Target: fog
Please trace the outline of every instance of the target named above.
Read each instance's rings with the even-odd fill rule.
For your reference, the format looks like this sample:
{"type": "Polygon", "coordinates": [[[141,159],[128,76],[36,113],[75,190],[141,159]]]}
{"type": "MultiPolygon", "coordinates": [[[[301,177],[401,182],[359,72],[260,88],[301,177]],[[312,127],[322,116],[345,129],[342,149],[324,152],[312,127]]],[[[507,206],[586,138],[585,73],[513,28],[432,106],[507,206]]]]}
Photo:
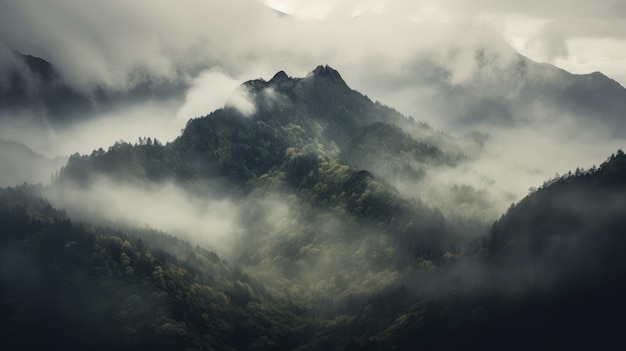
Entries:
{"type": "Polygon", "coordinates": [[[332,210],[317,209],[296,196],[277,192],[257,191],[250,196],[243,207],[243,219],[246,227],[246,234],[239,247],[239,256],[236,262],[257,279],[263,282],[276,295],[299,299],[317,299],[337,302],[352,296],[366,296],[396,281],[401,273],[395,265],[399,259],[395,252],[399,249],[381,229],[370,228],[332,210]]]}
{"type": "Polygon", "coordinates": [[[163,143],[174,139],[180,134],[187,120],[176,119],[176,113],[179,107],[179,103],[168,101],[153,101],[112,111],[75,123],[68,127],[61,128],[42,122],[36,118],[26,115],[11,115],[12,118],[0,118],[0,138],[25,144],[34,151],[48,157],[67,156],[75,153],[86,154],[99,148],[107,149],[117,141],[137,142],[139,137],[147,137],[156,138],[163,143]]]}
{"type": "Polygon", "coordinates": [[[225,103],[235,90],[242,82],[229,76],[218,69],[210,69],[200,73],[193,81],[185,96],[185,102],[177,112],[177,118],[181,120],[186,120],[192,117],[198,117],[203,116],[215,110],[223,107],[225,103]]]}
{"type": "Polygon", "coordinates": [[[58,184],[47,189],[45,194],[53,206],[65,209],[72,218],[89,221],[95,223],[126,228],[143,228],[159,230],[218,252],[221,257],[228,259],[235,257],[236,246],[241,238],[243,230],[240,218],[240,207],[234,199],[194,195],[187,190],[174,183],[154,184],[143,187],[122,183],[115,183],[105,177],[99,177],[86,188],[58,184]]]}
{"type": "Polygon", "coordinates": [[[556,176],[574,172],[576,168],[589,169],[602,163],[616,150],[626,145],[624,139],[597,139],[606,141],[599,143],[590,140],[586,142],[564,137],[556,138],[554,134],[542,133],[530,128],[516,128],[514,132],[509,129],[488,128],[490,137],[479,152],[470,154],[470,159],[454,167],[440,167],[427,173],[425,178],[415,182],[402,182],[394,184],[404,193],[420,197],[428,203],[454,213],[490,220],[494,220],[512,204],[519,201],[528,194],[531,188],[537,188],[556,176]],[[482,194],[483,198],[471,208],[459,206],[458,200],[448,192],[453,185],[469,185],[482,194]]]}
{"type": "MultiPolygon", "coordinates": [[[[432,167],[421,180],[389,181],[404,195],[417,198],[447,215],[493,221],[514,203],[555,175],[598,164],[623,145],[625,137],[612,125],[586,121],[537,99],[526,105],[524,85],[561,84],[564,73],[551,66],[533,66],[523,75],[517,71],[520,58],[512,47],[540,61],[555,62],[585,73],[610,66],[619,81],[624,82],[623,50],[614,48],[608,57],[612,63],[596,66],[581,58],[586,46],[580,44],[591,37],[623,44],[624,8],[614,2],[584,3],[559,2],[550,4],[484,1],[398,2],[393,6],[377,1],[316,2],[307,6],[291,1],[265,1],[274,8],[293,15],[287,16],[253,1],[192,0],[183,5],[164,2],[93,1],[85,4],[66,0],[51,0],[40,4],[12,1],[0,2],[0,66],[5,67],[15,64],[8,48],[47,59],[55,68],[65,83],[91,98],[99,87],[122,94],[146,81],[166,86],[182,83],[185,98],[165,101],[147,101],[102,112],[61,128],[26,112],[0,118],[0,139],[19,142],[49,158],[106,149],[117,141],[136,142],[139,137],[154,137],[162,143],[176,139],[190,118],[204,116],[223,106],[234,107],[247,117],[254,114],[253,96],[238,85],[257,77],[268,80],[281,69],[291,76],[303,77],[319,64],[328,64],[339,71],[350,87],[459,139],[475,131],[489,136],[477,150],[465,150],[468,158],[454,167],[432,167]]],[[[173,184],[139,188],[102,179],[87,189],[50,188],[50,201],[79,217],[155,227],[209,247],[226,257],[239,257],[253,235],[269,235],[268,254],[283,240],[289,241],[290,201],[280,198],[244,201],[220,198],[200,198],[173,184]],[[262,234],[248,232],[241,217],[249,214],[251,203],[267,212],[268,223],[257,222],[262,234]]],[[[306,249],[323,256],[301,261],[313,268],[300,279],[321,282],[322,291],[331,283],[317,274],[333,269],[335,254],[344,251],[356,256],[361,245],[381,248],[377,254],[393,246],[378,242],[383,237],[374,229],[359,240],[332,241],[318,236],[318,246],[306,249]]],[[[292,227],[300,230],[304,224],[322,229],[317,234],[350,233],[356,229],[325,213],[292,227]]],[[[262,263],[268,272],[294,262],[262,263]]],[[[47,168],[36,179],[49,179],[47,168]]],[[[349,264],[364,262],[355,258],[349,264]]]]}
{"type": "MultiPolygon", "coordinates": [[[[501,74],[515,55],[509,45],[515,41],[510,35],[516,21],[507,21],[514,14],[528,17],[527,23],[534,23],[532,18],[553,18],[552,26],[586,16],[595,35],[620,40],[622,30],[610,31],[598,23],[608,19],[620,25],[624,22],[616,14],[624,10],[615,4],[549,5],[482,2],[462,3],[451,1],[435,4],[400,1],[391,6],[377,1],[361,2],[318,2],[314,5],[305,5],[287,1],[266,3],[295,16],[282,16],[259,3],[248,1],[192,1],[183,6],[161,3],[147,7],[141,2],[96,1],[87,5],[61,0],[35,5],[9,1],[3,3],[0,39],[4,46],[45,58],[51,62],[65,81],[77,90],[90,94],[96,86],[124,92],[145,78],[164,84],[182,81],[189,87],[184,100],[165,107],[153,102],[124,111],[109,112],[91,122],[82,122],[66,131],[51,131],[40,127],[32,131],[26,126],[3,126],[1,138],[19,141],[48,156],[67,155],[77,151],[85,153],[119,140],[135,141],[139,136],[151,136],[163,141],[172,140],[180,131],[187,119],[205,115],[224,105],[237,85],[249,79],[269,78],[277,71],[284,70],[293,76],[303,76],[317,65],[327,63],[339,71],[350,86],[421,121],[426,121],[437,129],[462,135],[470,128],[482,130],[505,115],[497,115],[482,125],[469,125],[457,116],[469,107],[455,101],[456,112],[435,107],[429,102],[444,90],[459,86],[477,90],[476,72],[488,77],[479,79],[483,90],[501,74]],[[476,65],[475,50],[484,47],[498,60],[490,60],[487,67],[476,65]]],[[[525,41],[531,47],[533,42],[554,40],[546,28],[544,37],[537,28],[525,41]]],[[[522,163],[532,162],[537,152],[529,151],[528,155],[517,155],[522,163]]],[[[578,41],[583,35],[567,27],[564,35],[578,41]]],[[[549,174],[565,170],[556,168],[545,170],[549,174]]],[[[599,160],[583,159],[580,163],[591,163],[599,160]]],[[[560,45],[545,45],[552,50],[560,45]]],[[[587,134],[585,129],[573,134],[587,134]]],[[[498,92],[500,85],[490,87],[498,92]]]]}
{"type": "Polygon", "coordinates": [[[25,183],[38,184],[36,183],[48,184],[51,180],[53,175],[67,162],[67,158],[62,157],[48,158],[40,154],[34,152],[23,144],[0,139],[0,187],[16,186],[25,183]]]}
{"type": "Polygon", "coordinates": [[[441,48],[449,46],[451,41],[458,43],[474,43],[479,33],[466,27],[483,28],[495,37],[502,36],[519,50],[540,61],[567,57],[569,67],[578,67],[577,73],[606,54],[605,66],[612,67],[616,72],[604,72],[612,76],[624,76],[624,71],[616,66],[624,57],[624,50],[617,50],[615,46],[595,46],[606,50],[593,56],[584,55],[584,47],[575,44],[583,40],[624,40],[623,7],[612,1],[544,4],[482,1],[460,1],[430,2],[396,1],[392,4],[376,1],[360,2],[350,1],[304,4],[291,1],[265,1],[270,5],[290,13],[296,17],[280,16],[275,12],[254,1],[189,1],[183,6],[161,2],[147,6],[144,2],[97,1],[84,5],[65,0],[56,0],[36,5],[10,1],[3,1],[1,40],[8,46],[23,52],[45,57],[58,67],[63,77],[74,86],[83,89],[99,85],[124,89],[143,75],[165,78],[184,77],[193,79],[201,69],[221,66],[234,75],[255,68],[267,71],[288,70],[300,75],[316,64],[328,63],[342,72],[355,71],[402,69],[416,58],[417,49],[434,44],[441,48]],[[445,27],[462,27],[454,36],[447,36],[445,27]],[[377,65],[390,61],[383,58],[394,58],[393,65],[377,65]]]}
{"type": "MultiPolygon", "coordinates": [[[[562,343],[558,330],[603,329],[584,310],[600,315],[622,302],[612,287],[623,282],[624,157],[594,174],[574,171],[598,166],[626,143],[626,67],[626,7],[622,1],[404,0],[315,0],[189,0],[185,1],[61,0],[34,1],[0,0],[0,187],[44,183],[0,191],[2,223],[9,227],[0,250],[0,283],[9,289],[1,304],[12,340],[56,341],[106,340],[102,345],[141,345],[252,349],[283,348],[409,349],[458,343],[467,346],[483,337],[498,346],[538,329],[562,343]],[[330,68],[336,69],[350,87],[410,118],[404,119],[347,91],[330,68]],[[294,78],[314,77],[298,87],[281,74],[274,84],[243,84],[259,78],[268,82],[279,70],[294,78]],[[18,56],[17,52],[47,59],[57,72],[49,80],[42,62],[18,56]],[[388,114],[398,128],[378,123],[375,113],[388,114]],[[337,92],[337,99],[323,100],[330,94],[317,88],[337,92]],[[325,67],[319,75],[308,75],[319,65],[325,67]],[[42,195],[58,212],[34,194],[42,195]]],[[[597,343],[606,333],[582,333],[597,343]]]]}
{"type": "Polygon", "coordinates": [[[99,176],[83,188],[70,182],[53,184],[45,189],[43,194],[55,208],[63,208],[73,220],[131,230],[140,229],[159,230],[215,252],[222,258],[241,268],[266,286],[275,296],[288,297],[301,302],[316,299],[330,303],[356,296],[365,297],[397,281],[401,273],[397,266],[400,248],[381,228],[371,228],[335,211],[315,208],[296,195],[274,190],[257,190],[245,197],[215,194],[210,192],[194,193],[188,188],[171,182],[139,185],[135,183],[115,182],[104,176],[99,176]]]}

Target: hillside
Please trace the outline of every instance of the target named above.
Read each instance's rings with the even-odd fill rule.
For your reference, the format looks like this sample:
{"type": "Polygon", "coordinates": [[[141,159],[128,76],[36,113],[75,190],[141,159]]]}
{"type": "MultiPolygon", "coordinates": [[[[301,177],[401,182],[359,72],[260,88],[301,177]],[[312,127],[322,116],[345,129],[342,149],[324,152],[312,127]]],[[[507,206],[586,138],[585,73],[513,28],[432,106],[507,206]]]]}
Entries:
{"type": "Polygon", "coordinates": [[[118,230],[74,222],[36,195],[41,189],[26,186],[0,190],[0,225],[3,229],[0,239],[0,292],[0,329],[2,333],[0,345],[4,349],[17,350],[49,347],[74,349],[83,348],[98,350],[146,348],[168,350],[173,348],[226,350],[243,349],[293,349],[312,327],[306,310],[289,302],[269,296],[263,287],[238,270],[221,261],[217,255],[161,233],[148,231],[134,232],[132,236],[118,230]]]}
{"type": "Polygon", "coordinates": [[[469,245],[456,255],[450,254],[436,267],[402,273],[402,278],[369,295],[335,302],[331,310],[319,304],[323,301],[295,289],[289,298],[276,297],[273,289],[220,260],[217,255],[163,234],[145,230],[126,233],[109,228],[76,223],[36,195],[44,189],[33,187],[8,188],[0,191],[0,221],[2,225],[2,302],[0,312],[4,347],[22,349],[46,345],[110,349],[185,347],[195,349],[246,349],[359,350],[467,348],[495,349],[514,339],[511,350],[532,347],[599,347],[613,345],[619,336],[615,322],[624,312],[623,296],[626,280],[621,252],[625,249],[623,203],[626,156],[620,151],[597,169],[582,171],[551,181],[513,207],[496,222],[484,238],[469,245]]]}
{"type": "MultiPolygon", "coordinates": [[[[449,199],[435,203],[420,193],[433,183],[423,183],[470,161],[483,146],[479,138],[459,138],[436,131],[351,89],[336,70],[322,65],[301,79],[279,72],[269,81],[258,79],[241,84],[223,108],[189,121],[179,138],[165,144],[153,138],[140,138],[136,144],[121,142],[87,155],[73,154],[48,187],[26,185],[0,190],[0,269],[2,348],[29,349],[50,345],[68,348],[265,350],[401,350],[453,348],[498,348],[514,339],[513,348],[607,345],[615,340],[613,319],[625,313],[620,297],[626,284],[623,259],[626,157],[620,150],[597,169],[581,170],[548,181],[491,223],[487,217],[465,216],[455,209],[463,206],[481,209],[489,205],[489,197],[460,178],[438,184],[449,199]]],[[[28,149],[12,144],[20,153],[28,149]]]]}
{"type": "MultiPolygon", "coordinates": [[[[52,188],[64,189],[60,193],[83,189],[87,192],[104,177],[115,184],[131,184],[147,191],[162,184],[173,184],[184,194],[237,203],[238,243],[231,254],[244,271],[262,276],[275,291],[289,296],[285,291],[306,291],[311,295],[334,302],[365,296],[398,278],[398,272],[419,267],[424,260],[437,262],[449,248],[459,247],[476,236],[487,224],[462,218],[445,218],[439,210],[415,198],[404,196],[391,185],[394,178],[369,172],[375,162],[382,162],[386,154],[372,155],[371,165],[341,158],[362,135],[378,135],[384,139],[395,138],[383,132],[389,128],[404,137],[396,141],[398,148],[436,150],[424,165],[422,172],[431,171],[432,167],[452,165],[463,160],[457,139],[437,132],[369,99],[348,87],[337,71],[320,65],[305,78],[291,78],[279,71],[270,81],[255,80],[244,83],[233,95],[233,100],[245,93],[255,108],[251,114],[230,103],[207,116],[191,120],[180,137],[165,146],[153,139],[141,140],[139,144],[118,143],[107,151],[98,150],[87,156],[73,155],[52,188]]],[[[70,206],[62,198],[56,202],[62,207],[70,206]]],[[[98,213],[90,213],[87,218],[97,217],[98,213]]]]}
{"type": "Polygon", "coordinates": [[[616,322],[626,310],[626,305],[621,297],[626,289],[626,271],[622,253],[626,248],[623,234],[626,229],[624,197],[626,162],[623,152],[619,151],[597,169],[584,170],[553,180],[509,209],[493,226],[484,238],[469,245],[463,254],[454,258],[454,264],[441,270],[436,295],[423,301],[410,298],[410,293],[401,289],[379,297],[386,302],[404,299],[404,307],[398,307],[386,322],[380,322],[377,333],[367,328],[378,316],[362,312],[360,318],[365,337],[361,337],[363,348],[412,350],[422,345],[424,349],[456,348],[483,349],[497,349],[506,344],[508,349],[550,348],[609,347],[619,339],[616,322]]]}

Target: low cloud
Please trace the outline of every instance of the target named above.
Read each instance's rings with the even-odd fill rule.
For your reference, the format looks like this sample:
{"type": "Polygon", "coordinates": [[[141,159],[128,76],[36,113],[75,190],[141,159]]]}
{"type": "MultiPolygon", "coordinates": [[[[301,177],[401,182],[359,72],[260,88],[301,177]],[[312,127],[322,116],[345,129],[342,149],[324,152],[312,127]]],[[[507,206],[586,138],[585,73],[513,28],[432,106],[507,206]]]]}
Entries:
{"type": "MultiPolygon", "coordinates": [[[[493,43],[487,32],[496,37],[503,35],[512,42],[526,43],[532,36],[537,43],[553,42],[557,28],[564,41],[592,34],[596,37],[624,37],[619,30],[624,24],[623,17],[616,16],[622,9],[614,3],[549,5],[532,2],[522,5],[512,2],[474,1],[469,2],[449,1],[436,3],[400,1],[391,4],[380,1],[317,2],[308,4],[285,1],[267,3],[277,8],[291,8],[296,16],[306,17],[309,12],[316,21],[308,21],[281,15],[261,4],[249,1],[190,0],[184,6],[162,2],[96,1],[81,5],[67,0],[52,0],[36,5],[10,1],[3,6],[0,24],[0,41],[9,47],[50,60],[65,79],[78,89],[87,90],[99,85],[115,89],[126,89],[148,77],[163,83],[174,80],[190,81],[204,70],[219,66],[230,77],[242,77],[245,72],[263,71],[270,74],[282,69],[296,75],[302,75],[316,65],[327,63],[352,78],[373,70],[400,72],[421,56],[427,56],[444,47],[453,47],[482,40],[483,44],[493,43]],[[588,19],[588,25],[572,26],[580,19],[588,19]],[[519,18],[515,25],[509,25],[509,16],[519,18]],[[542,30],[547,22],[553,23],[552,30],[542,30]],[[582,33],[575,27],[584,27],[589,34],[582,33]],[[535,28],[529,32],[528,24],[535,28]],[[610,18],[612,25],[605,25],[610,18]],[[483,28],[482,32],[471,28],[483,28]]],[[[254,74],[243,79],[257,78],[254,74]]]]}
{"type": "Polygon", "coordinates": [[[224,106],[234,108],[242,114],[247,117],[253,115],[256,111],[255,98],[254,93],[244,86],[240,86],[232,93],[224,106]]]}
{"type": "Polygon", "coordinates": [[[54,174],[59,171],[61,167],[65,165],[67,158],[59,157],[51,159],[36,153],[23,144],[0,139],[0,187],[17,186],[26,183],[36,184],[37,183],[48,184],[51,180],[54,174]]]}
{"type": "Polygon", "coordinates": [[[233,92],[242,82],[233,78],[216,68],[201,72],[193,81],[191,86],[187,92],[184,103],[177,113],[178,118],[186,120],[195,117],[204,116],[211,112],[223,107],[225,102],[233,92]]]}
{"type": "Polygon", "coordinates": [[[533,52],[538,52],[543,56],[542,59],[549,62],[554,62],[558,59],[569,59],[569,52],[567,38],[563,32],[557,27],[552,24],[549,24],[544,27],[532,37],[529,39],[524,48],[533,52]]]}
{"type": "Polygon", "coordinates": [[[367,296],[395,282],[401,273],[394,265],[399,258],[397,243],[379,228],[373,228],[365,224],[356,223],[348,218],[328,209],[312,208],[296,196],[257,190],[246,201],[241,208],[246,231],[240,244],[240,256],[236,263],[242,266],[244,270],[263,282],[277,295],[300,299],[318,299],[338,302],[350,296],[367,296]]]}
{"type": "Polygon", "coordinates": [[[26,145],[34,151],[48,157],[68,156],[74,153],[88,154],[92,151],[100,148],[107,149],[117,141],[136,142],[139,137],[149,137],[156,138],[163,143],[170,141],[177,137],[187,121],[175,118],[179,103],[175,101],[161,101],[159,102],[147,102],[142,104],[116,109],[73,124],[65,128],[58,128],[49,124],[43,119],[28,112],[6,116],[0,116],[0,139],[19,142],[26,145]]]}
{"type": "Polygon", "coordinates": [[[140,187],[124,183],[115,183],[102,176],[86,188],[62,186],[58,185],[49,188],[46,195],[54,207],[66,209],[73,218],[84,219],[105,224],[116,224],[123,227],[136,227],[162,230],[195,244],[199,244],[215,251],[223,257],[230,259],[234,252],[242,231],[240,224],[240,210],[233,199],[193,195],[179,186],[169,183],[140,187]]]}

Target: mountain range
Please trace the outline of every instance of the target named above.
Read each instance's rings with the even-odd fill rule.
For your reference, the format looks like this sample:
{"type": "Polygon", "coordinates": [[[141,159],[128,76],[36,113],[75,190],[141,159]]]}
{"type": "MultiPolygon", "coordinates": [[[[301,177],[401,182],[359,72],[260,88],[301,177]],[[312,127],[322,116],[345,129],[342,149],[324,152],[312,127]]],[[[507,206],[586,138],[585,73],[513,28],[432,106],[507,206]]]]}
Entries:
{"type": "MultiPolygon", "coordinates": [[[[317,350],[381,350],[580,347],[607,347],[620,339],[614,319],[623,314],[625,228],[626,157],[620,149],[599,166],[548,179],[498,218],[492,218],[493,194],[466,181],[463,176],[449,180],[439,176],[462,168],[482,154],[488,137],[479,133],[460,137],[440,132],[350,88],[337,70],[320,65],[303,78],[294,78],[281,71],[268,80],[256,79],[241,84],[222,108],[189,121],[179,137],[169,143],[143,137],[136,143],[120,142],[87,155],[72,154],[48,186],[24,185],[0,189],[0,321],[3,349],[34,349],[49,347],[102,349],[317,350]]],[[[555,106],[594,121],[602,116],[604,125],[619,133],[623,88],[602,75],[573,76],[561,71],[559,80],[552,79],[555,67],[517,61],[518,76],[499,76],[518,91],[515,100],[502,106],[555,106]]],[[[454,87],[445,94],[452,110],[457,99],[479,101],[494,99],[496,108],[507,91],[497,95],[479,74],[469,85],[454,87]]],[[[21,55],[42,78],[44,86],[53,75],[50,65],[21,55]]],[[[465,122],[493,117],[469,110],[465,122]]],[[[26,96],[17,83],[11,95],[26,96]]],[[[492,110],[506,122],[506,111],[492,110]]],[[[489,60],[478,52],[478,61],[489,60]]]]}
{"type": "MultiPolygon", "coordinates": [[[[623,113],[626,89],[614,80],[599,72],[584,74],[573,74],[548,63],[538,63],[520,54],[506,43],[495,43],[493,47],[454,48],[440,57],[419,59],[406,69],[406,74],[397,83],[387,82],[380,88],[398,92],[389,96],[387,101],[417,118],[431,121],[444,130],[463,133],[469,130],[482,130],[493,128],[535,128],[545,131],[555,129],[567,136],[585,137],[587,133],[580,133],[581,129],[606,138],[623,138],[624,117],[623,113]]],[[[373,71],[372,77],[377,77],[373,71]]]]}

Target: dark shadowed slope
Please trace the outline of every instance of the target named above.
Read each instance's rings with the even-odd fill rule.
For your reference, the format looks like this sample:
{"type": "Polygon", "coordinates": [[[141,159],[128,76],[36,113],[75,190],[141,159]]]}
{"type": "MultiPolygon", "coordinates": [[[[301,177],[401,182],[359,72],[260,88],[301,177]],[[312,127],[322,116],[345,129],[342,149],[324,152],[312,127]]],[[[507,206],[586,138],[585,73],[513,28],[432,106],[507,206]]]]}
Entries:
{"type": "MultiPolygon", "coordinates": [[[[453,258],[451,265],[443,266],[436,295],[426,299],[414,298],[406,289],[394,290],[371,302],[372,308],[403,299],[405,307],[399,307],[389,316],[386,323],[380,321],[380,316],[364,309],[357,324],[364,334],[355,345],[363,349],[397,349],[401,350],[455,348],[468,349],[499,349],[503,347],[518,350],[554,348],[604,348],[620,342],[620,321],[626,310],[623,295],[626,291],[626,264],[624,253],[626,249],[626,156],[620,151],[596,170],[583,171],[552,181],[514,206],[497,221],[484,239],[469,246],[464,255],[453,258]],[[379,328],[376,333],[370,329],[376,319],[379,328]]],[[[420,281],[411,281],[407,286],[420,286],[420,281]]]]}
{"type": "Polygon", "coordinates": [[[155,99],[163,100],[173,98],[181,98],[186,86],[181,82],[154,82],[149,76],[138,79],[133,85],[123,89],[115,89],[96,86],[87,91],[77,89],[66,82],[55,69],[53,64],[41,58],[13,51],[12,60],[8,60],[0,70],[0,118],[4,119],[27,118],[32,122],[51,127],[66,127],[72,123],[92,118],[98,114],[108,112],[121,107],[155,99]]]}
{"type": "Polygon", "coordinates": [[[203,350],[291,350],[300,343],[314,327],[305,309],[269,296],[262,286],[220,260],[217,255],[163,234],[147,231],[135,231],[132,236],[114,229],[76,223],[67,218],[64,212],[55,210],[44,200],[35,195],[40,189],[25,187],[0,189],[0,347],[4,350],[28,350],[50,348],[104,350],[118,349],[123,350],[147,349],[156,350],[186,349],[203,350]]]}
{"type": "Polygon", "coordinates": [[[506,271],[506,274],[495,274],[503,287],[512,289],[549,291],[581,281],[586,281],[585,285],[574,288],[580,290],[609,287],[614,278],[623,276],[626,268],[623,252],[626,247],[626,163],[625,154],[621,150],[596,170],[576,172],[550,182],[512,208],[499,220],[495,223],[484,245],[484,256],[488,262],[506,271]]]}
{"type": "Polygon", "coordinates": [[[64,83],[51,64],[43,59],[29,55],[14,52],[14,58],[11,63],[2,68],[2,74],[4,78],[0,87],[0,107],[2,118],[8,118],[12,115],[20,115],[26,113],[34,115],[47,115],[51,116],[50,122],[64,123],[72,119],[75,115],[86,114],[93,112],[92,101],[86,96],[73,89],[64,83]]]}

